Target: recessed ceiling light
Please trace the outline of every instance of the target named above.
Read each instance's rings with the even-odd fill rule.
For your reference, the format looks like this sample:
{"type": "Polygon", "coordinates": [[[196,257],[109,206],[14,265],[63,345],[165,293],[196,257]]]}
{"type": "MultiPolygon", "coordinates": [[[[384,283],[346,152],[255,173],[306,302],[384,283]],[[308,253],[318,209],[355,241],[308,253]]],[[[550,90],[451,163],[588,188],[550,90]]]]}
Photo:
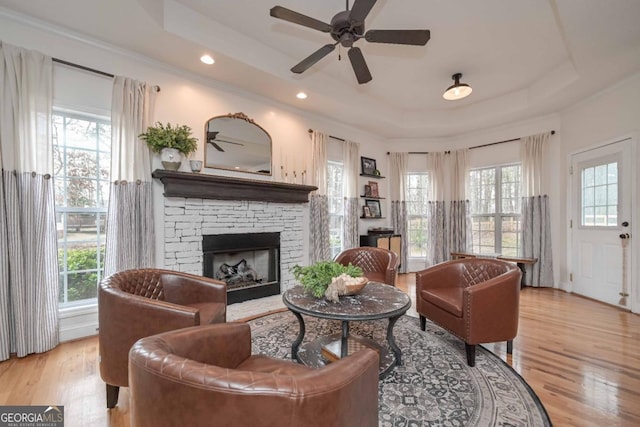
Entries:
{"type": "Polygon", "coordinates": [[[296,97],[299,99],[305,99],[307,98],[307,94],[304,92],[301,92],[297,93],[296,97]]]}
{"type": "Polygon", "coordinates": [[[206,54],[202,56],[201,56],[200,60],[205,64],[210,65],[215,63],[215,61],[210,55],[206,54]]]}

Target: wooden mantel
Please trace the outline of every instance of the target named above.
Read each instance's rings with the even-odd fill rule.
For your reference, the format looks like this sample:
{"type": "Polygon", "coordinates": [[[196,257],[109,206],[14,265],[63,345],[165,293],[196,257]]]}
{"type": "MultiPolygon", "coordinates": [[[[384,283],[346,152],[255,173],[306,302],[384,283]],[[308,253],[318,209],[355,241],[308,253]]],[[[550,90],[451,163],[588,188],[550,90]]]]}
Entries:
{"type": "Polygon", "coordinates": [[[159,179],[164,185],[164,197],[177,197],[211,199],[272,202],[277,203],[307,203],[309,199],[308,194],[318,188],[313,186],[247,179],[197,173],[182,172],[157,169],[152,174],[153,178],[159,179]]]}

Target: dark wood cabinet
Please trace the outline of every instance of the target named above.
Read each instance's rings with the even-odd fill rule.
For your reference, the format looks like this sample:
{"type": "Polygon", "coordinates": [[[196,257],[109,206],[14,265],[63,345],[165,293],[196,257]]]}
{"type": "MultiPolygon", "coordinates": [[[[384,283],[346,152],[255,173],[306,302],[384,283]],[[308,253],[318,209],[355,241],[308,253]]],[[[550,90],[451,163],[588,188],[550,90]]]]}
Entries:
{"type": "Polygon", "coordinates": [[[360,235],[360,246],[378,247],[390,250],[396,253],[401,260],[402,249],[401,240],[401,234],[369,234],[367,235],[360,235]]]}

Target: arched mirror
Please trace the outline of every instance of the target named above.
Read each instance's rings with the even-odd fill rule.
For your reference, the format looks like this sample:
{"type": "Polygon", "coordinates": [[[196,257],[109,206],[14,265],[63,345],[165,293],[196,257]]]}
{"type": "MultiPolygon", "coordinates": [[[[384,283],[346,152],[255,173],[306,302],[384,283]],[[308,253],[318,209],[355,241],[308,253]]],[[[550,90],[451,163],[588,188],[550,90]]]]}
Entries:
{"type": "Polygon", "coordinates": [[[205,125],[205,139],[206,143],[205,158],[205,167],[270,175],[272,171],[271,163],[272,143],[270,135],[250,118],[242,113],[237,113],[210,118],[205,125]]]}

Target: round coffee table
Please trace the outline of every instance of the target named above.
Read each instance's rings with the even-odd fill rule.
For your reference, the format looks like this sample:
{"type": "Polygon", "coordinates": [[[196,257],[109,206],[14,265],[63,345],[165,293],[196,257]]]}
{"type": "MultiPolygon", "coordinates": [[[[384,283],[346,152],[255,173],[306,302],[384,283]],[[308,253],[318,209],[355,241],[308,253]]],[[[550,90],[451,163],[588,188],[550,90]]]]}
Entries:
{"type": "Polygon", "coordinates": [[[287,290],[283,295],[283,302],[299,321],[300,331],[292,345],[291,358],[308,366],[320,367],[354,352],[366,346],[379,352],[380,359],[380,379],[388,374],[393,367],[402,363],[401,349],[396,345],[393,335],[393,328],[396,322],[411,306],[411,301],[408,295],[393,286],[370,281],[359,294],[352,296],[342,296],[337,304],[322,298],[317,298],[300,286],[287,290]],[[385,319],[389,319],[386,338],[392,352],[370,339],[349,334],[349,322],[385,319]],[[306,331],[302,314],[320,318],[342,321],[342,334],[321,337],[311,342],[301,346],[306,331]]]}

